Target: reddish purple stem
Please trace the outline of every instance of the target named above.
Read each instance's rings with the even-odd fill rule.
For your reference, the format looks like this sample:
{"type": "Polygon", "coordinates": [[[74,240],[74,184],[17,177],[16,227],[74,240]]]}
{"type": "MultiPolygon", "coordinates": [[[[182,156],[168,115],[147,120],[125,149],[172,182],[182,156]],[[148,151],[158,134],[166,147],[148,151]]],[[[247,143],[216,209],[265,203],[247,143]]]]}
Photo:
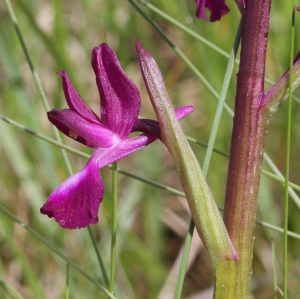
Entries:
{"type": "Polygon", "coordinates": [[[253,241],[253,236],[255,224],[257,199],[266,134],[268,122],[268,116],[261,107],[262,99],[264,95],[264,82],[265,64],[271,0],[247,0],[243,17],[243,27],[241,49],[241,60],[239,72],[237,78],[237,92],[235,106],[235,112],[228,175],[224,213],[224,221],[231,239],[238,254],[239,260],[237,267],[237,298],[245,298],[243,295],[249,294],[251,276],[253,241]]]}

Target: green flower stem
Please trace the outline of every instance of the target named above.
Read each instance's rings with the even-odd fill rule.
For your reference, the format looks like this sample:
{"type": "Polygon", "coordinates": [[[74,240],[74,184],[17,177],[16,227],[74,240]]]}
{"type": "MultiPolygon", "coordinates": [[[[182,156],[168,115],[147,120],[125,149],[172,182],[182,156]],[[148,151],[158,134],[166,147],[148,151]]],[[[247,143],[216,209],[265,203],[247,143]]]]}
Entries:
{"type": "Polygon", "coordinates": [[[80,273],[85,277],[98,288],[105,294],[110,298],[115,299],[117,299],[113,294],[108,291],[105,287],[100,284],[91,276],[83,270],[75,263],[64,255],[63,253],[50,243],[41,236],[34,230],[28,226],[18,218],[14,215],[2,205],[0,203],[0,208],[9,218],[17,223],[25,229],[32,235],[36,237],[37,239],[43,243],[56,254],[59,256],[80,273]]]}
{"type": "Polygon", "coordinates": [[[284,235],[283,270],[283,285],[284,299],[288,298],[287,276],[288,270],[288,237],[287,233],[288,227],[288,217],[289,199],[288,186],[290,166],[290,159],[291,129],[292,107],[292,101],[293,79],[293,65],[294,49],[295,27],[295,9],[294,0],[292,0],[292,17],[291,36],[290,55],[289,90],[288,88],[289,94],[288,102],[287,123],[287,129],[286,152],[286,158],[285,185],[284,208],[284,235]]]}
{"type": "Polygon", "coordinates": [[[234,265],[237,261],[237,256],[234,248],[228,235],[221,215],[214,200],[200,168],[199,164],[185,136],[181,126],[178,120],[166,89],[162,75],[156,63],[150,54],[137,42],[137,50],[144,81],[150,98],[159,122],[161,133],[161,139],[168,149],[174,161],[183,189],[185,193],[197,231],[208,251],[216,271],[216,298],[220,299],[222,298],[227,299],[234,298],[234,285],[228,277],[229,272],[233,278],[234,265]]]}
{"type": "Polygon", "coordinates": [[[112,191],[113,195],[112,206],[112,229],[111,250],[111,255],[110,272],[109,291],[113,293],[114,293],[115,274],[116,260],[116,243],[117,221],[117,198],[118,190],[117,186],[118,184],[118,180],[117,176],[118,176],[117,162],[116,162],[112,164],[112,186],[113,184],[112,191]]]}

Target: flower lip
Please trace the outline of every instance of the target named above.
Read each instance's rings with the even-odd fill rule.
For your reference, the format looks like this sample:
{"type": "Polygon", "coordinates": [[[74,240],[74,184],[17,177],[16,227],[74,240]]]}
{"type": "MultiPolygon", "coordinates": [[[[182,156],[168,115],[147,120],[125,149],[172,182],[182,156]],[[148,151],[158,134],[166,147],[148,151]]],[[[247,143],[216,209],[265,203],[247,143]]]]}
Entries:
{"type": "Polygon", "coordinates": [[[98,208],[103,198],[104,190],[104,185],[96,165],[92,158],[83,169],[70,177],[52,193],[47,201],[40,210],[42,214],[46,215],[50,218],[54,217],[56,222],[58,222],[61,227],[69,229],[83,228],[91,224],[94,224],[98,222],[98,208]]]}

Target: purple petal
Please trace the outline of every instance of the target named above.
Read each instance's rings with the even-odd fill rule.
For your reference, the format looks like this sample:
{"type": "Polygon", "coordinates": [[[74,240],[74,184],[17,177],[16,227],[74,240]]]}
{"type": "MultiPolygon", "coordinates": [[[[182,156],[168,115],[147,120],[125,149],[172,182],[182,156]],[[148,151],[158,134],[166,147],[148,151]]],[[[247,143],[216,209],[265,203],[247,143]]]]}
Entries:
{"type": "Polygon", "coordinates": [[[48,119],[61,131],[66,135],[87,146],[96,148],[101,147],[106,148],[111,147],[115,143],[119,141],[119,137],[115,134],[109,129],[100,123],[93,123],[89,122],[75,112],[68,109],[62,110],[51,110],[48,114],[48,119]]]}
{"type": "Polygon", "coordinates": [[[92,111],[72,85],[68,76],[68,74],[66,71],[62,71],[57,73],[58,74],[62,77],[62,84],[66,100],[69,107],[72,111],[76,112],[80,115],[87,120],[94,122],[101,122],[101,121],[97,115],[92,111]]]}
{"type": "Polygon", "coordinates": [[[93,158],[92,157],[84,169],[70,177],[52,193],[47,201],[41,209],[41,213],[48,216],[50,218],[54,217],[56,222],[63,228],[70,229],[83,228],[91,224],[94,224],[98,222],[98,210],[104,194],[104,185],[101,176],[93,158]]]}
{"type": "MultiPolygon", "coordinates": [[[[159,126],[158,121],[149,119],[138,119],[135,124],[132,130],[132,132],[134,132],[138,131],[150,134],[155,136],[160,139],[160,130],[159,126]]],[[[178,119],[179,120],[180,120],[185,116],[194,110],[194,106],[183,106],[185,107],[180,107],[174,110],[178,119]]]]}
{"type": "Polygon", "coordinates": [[[190,113],[194,110],[194,107],[192,106],[182,106],[184,107],[180,107],[176,109],[175,110],[176,115],[178,119],[179,120],[180,120],[184,117],[190,113]]]}
{"type": "Polygon", "coordinates": [[[150,119],[138,119],[135,124],[132,130],[132,132],[142,132],[150,134],[155,136],[158,138],[160,138],[160,130],[159,126],[158,121],[150,119]]]}
{"type": "Polygon", "coordinates": [[[221,19],[221,17],[229,12],[229,8],[225,5],[225,0],[195,0],[196,2],[197,7],[196,16],[205,20],[209,20],[208,19],[205,13],[205,8],[209,9],[211,12],[210,17],[210,21],[213,22],[221,19]]]}
{"type": "Polygon", "coordinates": [[[149,134],[141,134],[141,135],[120,142],[113,147],[108,149],[101,148],[97,149],[94,155],[96,163],[98,168],[102,168],[125,157],[138,150],[143,148],[158,139],[156,137],[149,134]]]}
{"type": "Polygon", "coordinates": [[[127,76],[122,69],[116,56],[106,44],[101,44],[100,46],[93,49],[92,54],[92,66],[94,70],[101,100],[101,120],[106,125],[114,132],[119,135],[121,139],[125,139],[130,133],[140,111],[140,96],[138,90],[131,80],[127,76]]]}

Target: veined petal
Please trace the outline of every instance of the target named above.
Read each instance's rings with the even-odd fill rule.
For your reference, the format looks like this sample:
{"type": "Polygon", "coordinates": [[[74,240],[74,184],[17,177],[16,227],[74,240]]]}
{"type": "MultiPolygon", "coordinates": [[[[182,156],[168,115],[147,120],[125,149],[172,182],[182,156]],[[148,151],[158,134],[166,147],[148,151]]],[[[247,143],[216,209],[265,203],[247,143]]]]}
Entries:
{"type": "Polygon", "coordinates": [[[87,146],[96,148],[100,147],[105,148],[111,147],[113,144],[119,140],[119,138],[116,134],[106,127],[100,123],[93,123],[89,122],[85,119],[73,111],[68,109],[62,110],[52,110],[46,114],[48,114],[48,119],[62,132],[66,135],[87,146]]]}
{"type": "Polygon", "coordinates": [[[70,177],[54,191],[41,209],[41,213],[48,216],[50,218],[54,217],[56,222],[63,228],[70,229],[83,228],[91,224],[94,224],[98,222],[98,210],[104,194],[104,185],[100,174],[95,162],[92,157],[84,169],[70,177]]]}
{"type": "Polygon", "coordinates": [[[213,22],[221,19],[221,17],[229,12],[229,8],[225,5],[225,0],[195,0],[196,2],[197,7],[196,16],[205,20],[209,20],[208,19],[205,13],[205,8],[209,9],[211,12],[210,17],[210,21],[213,22]]]}
{"type": "Polygon", "coordinates": [[[92,54],[92,66],[94,70],[101,100],[101,120],[106,125],[114,132],[119,135],[121,139],[125,139],[130,133],[139,113],[140,107],[140,96],[138,90],[132,81],[127,76],[122,69],[116,56],[106,44],[101,44],[100,46],[93,49],[92,54]]]}
{"type": "MultiPolygon", "coordinates": [[[[158,121],[149,119],[138,119],[135,124],[132,130],[132,132],[134,132],[138,131],[150,134],[155,136],[160,139],[160,131],[158,121]]],[[[180,107],[174,110],[178,119],[179,120],[180,120],[185,116],[194,110],[194,106],[183,106],[185,107],[180,107]]]]}
{"type": "Polygon", "coordinates": [[[97,123],[101,121],[97,115],[92,111],[72,85],[68,76],[68,72],[64,71],[63,71],[56,73],[62,77],[62,84],[66,100],[69,107],[72,111],[76,112],[80,115],[87,120],[97,123]]]}
{"type": "Polygon", "coordinates": [[[157,137],[149,134],[143,134],[120,142],[113,147],[108,149],[101,148],[97,149],[94,155],[98,168],[102,168],[121,159],[142,148],[157,140],[157,137]]]}

